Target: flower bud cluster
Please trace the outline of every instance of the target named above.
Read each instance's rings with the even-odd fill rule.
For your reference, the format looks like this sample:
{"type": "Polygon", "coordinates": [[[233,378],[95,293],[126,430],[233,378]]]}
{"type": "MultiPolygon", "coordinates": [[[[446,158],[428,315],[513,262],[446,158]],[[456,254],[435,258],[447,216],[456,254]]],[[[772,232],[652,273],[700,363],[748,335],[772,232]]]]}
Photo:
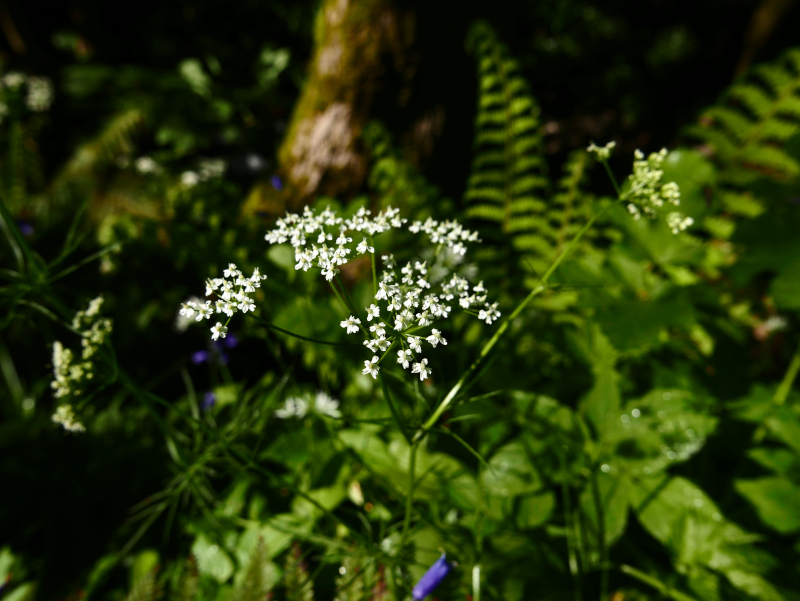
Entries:
{"type": "Polygon", "coordinates": [[[61,405],[56,410],[51,419],[54,423],[62,426],[66,431],[76,433],[81,433],[85,432],[85,427],[77,418],[71,405],[61,405]]]}
{"type": "Polygon", "coordinates": [[[93,375],[93,365],[91,360],[112,330],[112,323],[109,318],[99,318],[99,312],[103,302],[103,297],[98,297],[90,302],[86,310],[77,312],[71,326],[80,333],[82,346],[81,361],[76,361],[75,356],[71,350],[63,346],[61,342],[57,341],[53,343],[53,367],[54,379],[51,383],[51,387],[54,391],[54,397],[59,398],[81,392],[80,387],[84,381],[92,379],[93,375]]]}
{"type": "Polygon", "coordinates": [[[339,271],[338,267],[350,261],[349,255],[355,252],[353,257],[375,252],[371,242],[372,237],[395,228],[400,228],[408,220],[399,218],[399,209],[387,208],[371,218],[371,212],[363,207],[351,218],[342,218],[329,208],[319,213],[306,206],[302,215],[290,214],[277,220],[275,228],[266,234],[265,239],[271,244],[280,244],[288,242],[295,248],[296,269],[306,271],[310,268],[320,268],[327,281],[332,280],[339,271]],[[361,234],[361,241],[353,248],[354,238],[349,233],[361,234]]]}
{"type": "Polygon", "coordinates": [[[607,143],[604,147],[599,147],[592,141],[587,149],[587,152],[594,154],[599,161],[608,160],[612,151],[616,144],[616,142],[612,141],[607,143]]]}
{"type": "MultiPolygon", "coordinates": [[[[86,309],[77,313],[72,322],[72,327],[80,333],[82,346],[81,361],[77,360],[71,349],[67,348],[59,341],[54,342],[52,359],[54,380],[50,383],[56,399],[81,393],[83,385],[94,377],[93,357],[112,331],[112,323],[110,319],[100,317],[100,312],[103,302],[102,296],[91,301],[86,309]]],[[[69,405],[61,405],[52,417],[53,421],[63,426],[66,430],[74,432],[83,432],[85,429],[75,416],[73,408],[69,405]]]]}
{"type": "MultiPolygon", "coordinates": [[[[667,151],[664,147],[659,153],[652,153],[647,157],[639,150],[635,151],[635,160],[633,164],[633,173],[629,176],[630,188],[623,196],[628,201],[627,208],[635,220],[641,219],[642,211],[648,218],[655,218],[664,207],[670,205],[676,206],[680,205],[680,191],[676,182],[661,183],[664,173],[661,166],[667,155],[667,151]]],[[[667,215],[667,224],[675,235],[693,224],[693,219],[679,212],[673,211],[667,215]]]]}
{"type": "MultiPolygon", "coordinates": [[[[252,276],[247,279],[234,263],[230,263],[223,273],[223,278],[209,278],[206,283],[206,297],[215,294],[219,297],[212,306],[212,300],[207,300],[203,303],[191,300],[181,304],[180,317],[191,318],[196,314],[195,320],[199,322],[205,319],[210,319],[213,314],[223,314],[227,316],[226,324],[237,311],[244,313],[255,311],[256,305],[250,294],[260,287],[262,281],[268,277],[261,275],[258,268],[254,269],[252,276]]],[[[219,321],[211,329],[213,340],[226,337],[228,328],[219,321]]]]}

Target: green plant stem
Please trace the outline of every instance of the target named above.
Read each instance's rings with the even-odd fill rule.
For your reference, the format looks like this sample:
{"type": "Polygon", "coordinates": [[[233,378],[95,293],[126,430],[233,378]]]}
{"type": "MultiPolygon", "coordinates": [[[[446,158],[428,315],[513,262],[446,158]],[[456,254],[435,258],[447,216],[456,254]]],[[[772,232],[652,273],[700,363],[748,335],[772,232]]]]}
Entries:
{"type": "Polygon", "coordinates": [[[250,318],[255,320],[268,328],[292,337],[317,344],[320,344],[332,346],[347,346],[347,343],[334,342],[321,340],[297,334],[279,327],[253,314],[245,314],[250,318]]]}
{"type": "Polygon", "coordinates": [[[413,442],[403,423],[399,413],[394,403],[390,394],[384,377],[382,372],[379,372],[378,377],[380,381],[385,398],[388,404],[393,417],[401,433],[409,444],[413,444],[413,442]]]}
{"type": "Polygon", "coordinates": [[[405,512],[403,526],[400,543],[400,550],[404,549],[411,520],[411,516],[413,512],[413,500],[415,484],[415,473],[416,457],[419,441],[416,441],[410,444],[409,455],[409,491],[406,500],[405,512]]]}
{"type": "Polygon", "coordinates": [[[600,551],[601,581],[600,592],[600,601],[605,601],[608,597],[609,574],[608,567],[608,551],[606,539],[605,524],[605,514],[602,503],[597,476],[597,470],[592,473],[591,481],[592,494],[597,518],[597,528],[598,544],[600,551]]]}
{"type": "Polygon", "coordinates": [[[373,250],[371,254],[371,261],[373,284],[373,294],[376,295],[378,290],[378,285],[376,271],[376,261],[374,249],[374,242],[373,237],[371,234],[369,238],[369,243],[373,250]]]}
{"type": "Polygon", "coordinates": [[[434,412],[415,434],[414,441],[424,437],[426,433],[438,420],[441,416],[450,406],[471,375],[478,369],[500,339],[506,332],[510,325],[531,301],[535,297],[546,289],[548,280],[578,242],[594,223],[599,218],[612,206],[609,204],[596,214],[584,225],[543,275],[538,286],[534,288],[506,319],[488,342],[484,345],[476,359],[451,389],[434,412]]]}
{"type": "Polygon", "coordinates": [[[567,544],[568,561],[570,572],[575,580],[575,588],[574,592],[576,601],[581,601],[582,597],[582,580],[581,567],[577,558],[574,531],[572,521],[571,499],[568,481],[566,475],[566,463],[563,451],[559,451],[559,461],[562,474],[561,482],[562,486],[562,493],[567,544]]]}
{"type": "MultiPolygon", "coordinates": [[[[785,403],[800,369],[800,345],[792,358],[789,366],[771,401],[771,409],[770,413],[785,403]]],[[[767,427],[764,420],[753,435],[753,443],[758,444],[762,442],[767,432],[767,427]]]]}
{"type": "Polygon", "coordinates": [[[608,163],[606,159],[601,159],[601,163],[602,163],[613,185],[618,198],[621,198],[622,196],[621,188],[619,186],[612,172],[608,163]]]}
{"type": "Polygon", "coordinates": [[[620,571],[632,577],[637,580],[654,588],[660,592],[664,596],[669,597],[677,601],[696,601],[694,598],[671,588],[666,584],[662,582],[657,578],[628,565],[623,564],[619,566],[620,571]]]}

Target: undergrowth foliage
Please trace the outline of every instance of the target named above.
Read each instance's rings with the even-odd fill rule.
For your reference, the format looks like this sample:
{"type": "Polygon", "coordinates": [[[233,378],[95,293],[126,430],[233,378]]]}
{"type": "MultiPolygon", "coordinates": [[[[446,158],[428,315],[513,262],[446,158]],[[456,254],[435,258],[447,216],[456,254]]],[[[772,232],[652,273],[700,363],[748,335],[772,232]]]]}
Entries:
{"type": "MultiPolygon", "coordinates": [[[[421,601],[561,599],[797,600],[794,566],[800,565],[800,398],[795,389],[800,367],[800,239],[797,235],[800,162],[800,50],[791,50],[773,64],[759,66],[732,86],[687,132],[697,147],[637,150],[620,139],[572,149],[552,185],[546,174],[537,104],[518,63],[488,23],[479,21],[469,31],[468,47],[479,69],[473,166],[461,206],[448,200],[403,158],[386,126],[371,122],[363,132],[373,160],[365,194],[346,202],[324,197],[277,218],[235,214],[247,191],[230,180],[229,165],[175,124],[175,113],[119,105],[94,138],[81,144],[46,186],[19,167],[20,149],[49,104],[43,79],[3,75],[0,129],[8,142],[0,202],[0,334],[2,481],[9,490],[0,526],[12,533],[0,549],[0,595],[15,601],[31,601],[57,589],[57,598],[206,601],[421,601]],[[65,510],[31,539],[28,530],[46,518],[18,474],[37,473],[51,497],[53,464],[75,466],[69,481],[99,482],[80,503],[110,502],[109,479],[132,483],[126,521],[98,544],[91,562],[49,590],[52,569],[31,549],[62,530],[65,510]],[[73,212],[67,228],[46,221],[53,205],[73,212]]],[[[223,120],[225,99],[198,59],[181,62],[179,76],[158,81],[196,114],[223,120]]],[[[286,67],[288,54],[269,47],[261,57],[281,57],[271,81],[286,67]]],[[[100,79],[118,87],[117,74],[105,71],[100,79]]]]}

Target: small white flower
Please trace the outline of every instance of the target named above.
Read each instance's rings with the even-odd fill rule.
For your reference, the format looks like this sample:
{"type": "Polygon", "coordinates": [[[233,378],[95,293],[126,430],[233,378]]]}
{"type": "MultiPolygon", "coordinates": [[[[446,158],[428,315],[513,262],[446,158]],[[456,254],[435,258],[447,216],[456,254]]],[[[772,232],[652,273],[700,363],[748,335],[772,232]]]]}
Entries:
{"type": "Polygon", "coordinates": [[[326,393],[322,391],[317,391],[315,399],[315,409],[317,413],[334,418],[340,418],[342,413],[338,410],[339,402],[331,397],[326,393]]]}
{"type": "Polygon", "coordinates": [[[444,345],[448,345],[446,339],[442,336],[440,331],[436,329],[432,329],[431,334],[425,339],[435,348],[439,342],[444,345]]]}
{"type": "Polygon", "coordinates": [[[420,377],[420,381],[424,381],[432,371],[428,366],[427,368],[428,360],[424,358],[418,363],[413,364],[412,369],[412,373],[418,373],[420,377]]]}
{"type": "Polygon", "coordinates": [[[420,337],[414,336],[408,336],[407,341],[411,349],[418,353],[422,352],[420,341],[420,337]]]}
{"type": "Polygon", "coordinates": [[[370,331],[375,333],[376,336],[381,337],[385,337],[386,333],[385,326],[381,323],[376,323],[369,327],[370,331]]]}
{"type": "Polygon", "coordinates": [[[356,318],[356,317],[352,315],[346,320],[339,323],[342,328],[346,328],[348,334],[357,333],[359,329],[360,319],[356,318]]]}
{"type": "Polygon", "coordinates": [[[376,354],[371,360],[365,360],[364,363],[365,367],[362,371],[362,374],[367,375],[372,375],[373,379],[377,379],[378,371],[379,373],[380,368],[377,364],[379,359],[376,354]]]}
{"type": "Polygon", "coordinates": [[[423,327],[431,324],[430,316],[428,311],[424,311],[421,313],[416,313],[416,317],[418,321],[418,326],[423,327]]]}
{"type": "Polygon", "coordinates": [[[218,322],[210,329],[212,333],[212,339],[216,340],[220,337],[225,338],[227,334],[228,328],[222,325],[222,324],[218,322]]]}
{"type": "Polygon", "coordinates": [[[363,254],[367,252],[374,253],[374,247],[370,247],[367,242],[367,238],[363,238],[361,244],[360,242],[356,248],[356,250],[359,254],[363,254]]]}
{"type": "Polygon", "coordinates": [[[298,397],[291,397],[286,399],[283,407],[274,412],[275,416],[281,419],[287,419],[295,417],[299,419],[303,418],[308,413],[309,403],[305,399],[298,397]]]}
{"type": "Polygon", "coordinates": [[[491,305],[486,304],[485,308],[480,310],[479,313],[478,318],[484,321],[488,324],[491,324],[500,317],[501,314],[497,308],[498,304],[497,301],[491,305]]]}
{"type": "Polygon", "coordinates": [[[378,306],[373,304],[368,308],[366,309],[367,315],[367,320],[370,321],[375,317],[376,319],[380,314],[380,310],[378,306]]]}
{"type": "Polygon", "coordinates": [[[192,317],[196,309],[194,302],[190,301],[187,303],[181,303],[182,307],[179,314],[188,318],[192,317]]]}
{"type": "Polygon", "coordinates": [[[397,363],[402,365],[403,369],[408,369],[410,360],[414,359],[413,358],[412,352],[409,348],[404,350],[398,350],[398,356],[397,363]]]}
{"type": "Polygon", "coordinates": [[[197,311],[198,315],[196,321],[200,322],[204,318],[209,320],[214,311],[212,310],[210,301],[207,300],[205,304],[197,304],[195,307],[197,311]]]}

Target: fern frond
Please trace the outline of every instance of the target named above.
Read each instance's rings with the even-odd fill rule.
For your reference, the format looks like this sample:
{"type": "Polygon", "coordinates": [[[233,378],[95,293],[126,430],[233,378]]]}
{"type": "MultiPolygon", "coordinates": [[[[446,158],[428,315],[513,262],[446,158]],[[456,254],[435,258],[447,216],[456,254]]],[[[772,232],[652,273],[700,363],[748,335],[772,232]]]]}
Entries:
{"type": "Polygon", "coordinates": [[[79,147],[65,166],[55,183],[56,187],[63,185],[71,180],[87,175],[114,162],[118,157],[130,155],[134,148],[135,138],[144,128],[146,121],[145,113],[136,107],[121,112],[112,117],[108,123],[95,138],[79,147]]]}
{"type": "Polygon", "coordinates": [[[185,569],[182,575],[177,593],[175,597],[177,601],[196,601],[198,595],[199,585],[199,576],[196,561],[194,557],[190,556],[187,560],[185,569]]]}
{"type": "Polygon", "coordinates": [[[467,216],[500,223],[502,233],[521,232],[524,228],[519,221],[533,215],[545,205],[541,196],[548,186],[545,164],[540,152],[542,141],[539,132],[539,108],[532,96],[518,64],[487,23],[480,21],[472,26],[468,36],[468,46],[476,58],[478,70],[478,109],[475,123],[474,154],[471,172],[464,197],[467,204],[467,216]]]}
{"type": "Polygon", "coordinates": [[[157,601],[161,596],[162,591],[156,580],[156,571],[154,568],[144,576],[138,579],[133,585],[130,591],[126,597],[126,601],[157,601]]]}
{"type": "Polygon", "coordinates": [[[777,63],[756,67],[743,79],[732,86],[722,97],[719,103],[701,114],[700,125],[690,128],[689,135],[703,142],[710,148],[721,167],[720,180],[723,185],[744,186],[763,176],[779,181],[788,181],[800,176],[800,163],[786,152],[781,146],[800,132],[800,47],[789,50],[777,63]]]}

